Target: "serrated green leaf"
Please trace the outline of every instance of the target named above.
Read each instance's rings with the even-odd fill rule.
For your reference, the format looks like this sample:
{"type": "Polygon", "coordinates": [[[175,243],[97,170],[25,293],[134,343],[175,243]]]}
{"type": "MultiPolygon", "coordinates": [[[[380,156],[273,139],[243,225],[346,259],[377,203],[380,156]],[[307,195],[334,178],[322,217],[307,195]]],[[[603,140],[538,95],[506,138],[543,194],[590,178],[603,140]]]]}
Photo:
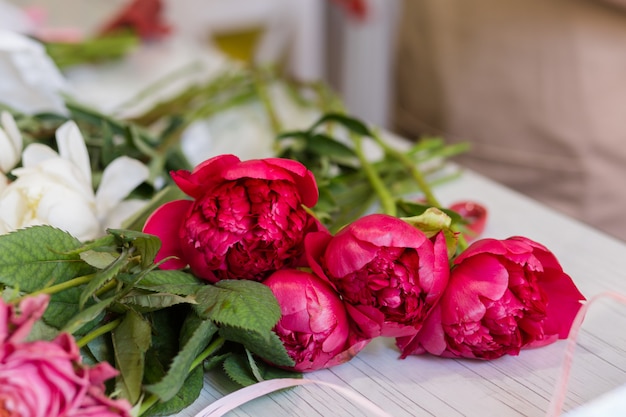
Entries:
{"type": "Polygon", "coordinates": [[[197,304],[194,296],[180,296],[175,294],[164,292],[157,293],[133,290],[124,297],[119,300],[120,303],[130,305],[135,309],[142,312],[154,311],[170,307],[179,304],[197,304]]]}
{"type": "Polygon", "coordinates": [[[88,299],[94,295],[98,289],[99,289],[105,284],[116,277],[122,269],[129,263],[128,254],[128,249],[124,248],[118,257],[110,264],[103,269],[95,273],[93,277],[84,287],[79,299],[79,307],[83,308],[88,299]]]}
{"type": "Polygon", "coordinates": [[[155,404],[153,407],[149,408],[146,415],[155,416],[167,416],[176,414],[188,407],[198,398],[204,385],[204,373],[201,366],[190,372],[186,378],[181,388],[176,394],[175,396],[168,401],[155,404]]]}
{"type": "Polygon", "coordinates": [[[132,230],[118,229],[108,229],[107,231],[118,239],[121,243],[128,244],[132,244],[136,250],[133,254],[140,256],[141,260],[140,264],[142,268],[146,268],[153,264],[155,257],[161,246],[161,240],[156,236],[132,230]]]}
{"type": "Polygon", "coordinates": [[[247,349],[270,363],[280,366],[293,366],[295,363],[288,354],[283,344],[277,335],[272,331],[265,333],[226,326],[220,327],[220,334],[224,339],[241,344],[247,349]]]}
{"type": "Polygon", "coordinates": [[[253,375],[246,357],[241,354],[232,354],[224,360],[223,369],[226,375],[234,382],[244,387],[252,385],[258,382],[253,375]]]}
{"type": "Polygon", "coordinates": [[[81,328],[94,320],[104,312],[106,308],[112,304],[116,297],[112,297],[101,301],[79,312],[77,315],[73,316],[71,320],[64,324],[62,331],[72,334],[76,332],[80,332],[81,328]]]}
{"type": "Polygon", "coordinates": [[[133,404],[137,402],[141,396],[144,371],[145,355],[151,343],[151,326],[142,316],[133,310],[129,310],[126,314],[120,325],[112,331],[112,338],[116,367],[121,372],[116,379],[116,389],[120,392],[123,397],[127,399],[133,404]]]}
{"type": "Polygon", "coordinates": [[[35,226],[26,229],[22,229],[5,235],[0,236],[0,283],[10,286],[17,287],[22,291],[30,293],[41,289],[53,281],[56,285],[83,274],[88,268],[78,255],[63,253],[81,247],[81,242],[70,234],[50,226],[35,226]]]}
{"type": "Polygon", "coordinates": [[[117,253],[114,255],[113,253],[106,251],[96,251],[91,249],[86,251],[79,253],[80,258],[88,264],[98,269],[104,269],[112,263],[118,258],[117,253]]]}
{"type": "Polygon", "coordinates": [[[188,273],[176,270],[155,270],[148,273],[136,287],[156,292],[172,293],[183,296],[194,294],[207,285],[206,281],[201,280],[188,273]]]}
{"type": "Polygon", "coordinates": [[[207,285],[198,291],[197,296],[198,304],[195,309],[201,317],[210,319],[220,324],[256,331],[266,335],[272,329],[281,317],[280,307],[269,287],[257,282],[248,280],[223,280],[213,285],[207,285]]]}
{"type": "MultiPolygon", "coordinates": [[[[165,376],[158,382],[144,387],[147,391],[158,396],[163,401],[167,401],[175,396],[184,383],[192,364],[199,354],[208,344],[218,329],[211,320],[201,320],[193,315],[189,315],[187,321],[192,321],[193,330],[186,336],[183,330],[182,348],[171,364],[165,376]]],[[[190,324],[186,323],[183,329],[189,329],[190,324]]]]}

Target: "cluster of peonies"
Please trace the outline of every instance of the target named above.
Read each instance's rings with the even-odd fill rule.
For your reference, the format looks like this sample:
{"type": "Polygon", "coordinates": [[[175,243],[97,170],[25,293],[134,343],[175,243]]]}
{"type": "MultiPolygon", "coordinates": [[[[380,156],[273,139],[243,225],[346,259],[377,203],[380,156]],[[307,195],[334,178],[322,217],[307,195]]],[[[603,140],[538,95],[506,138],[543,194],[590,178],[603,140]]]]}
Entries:
{"type": "Polygon", "coordinates": [[[38,143],[29,144],[22,152],[23,144],[21,135],[15,122],[9,113],[2,111],[0,133],[0,234],[35,225],[48,224],[64,230],[83,241],[100,237],[108,227],[119,228],[123,221],[146,203],[139,200],[125,200],[129,193],[148,178],[148,168],[140,161],[123,156],[112,161],[103,172],[97,191],[94,193],[90,158],[84,139],[75,123],[71,121],[64,123],[56,132],[57,152],[45,145],[38,143]],[[7,174],[16,179],[9,182],[7,174]],[[21,160],[21,166],[15,167],[21,160]]]}
{"type": "Polygon", "coordinates": [[[117,375],[117,371],[106,362],[90,367],[82,363],[79,348],[70,334],[62,333],[51,341],[41,340],[28,341],[27,338],[33,326],[42,316],[48,304],[49,298],[46,294],[26,298],[16,305],[6,303],[0,298],[0,416],[62,417],[131,417],[131,405],[125,400],[116,400],[109,397],[105,390],[105,381],[117,375]]]}
{"type": "Polygon", "coordinates": [[[371,214],[356,220],[333,235],[310,214],[319,196],[314,176],[299,162],[277,158],[243,161],[232,155],[222,155],[205,161],[192,171],[178,171],[171,173],[175,182],[191,199],[173,201],[158,208],[147,220],[144,232],[158,236],[163,244],[157,257],[164,269],[189,268],[194,275],[215,283],[222,279],[250,279],[263,282],[271,288],[281,307],[282,317],[275,329],[295,363],[294,370],[309,371],[345,363],[376,337],[395,337],[402,356],[426,353],[448,357],[491,359],[507,354],[518,354],[521,349],[544,345],[565,337],[584,298],[548,249],[526,238],[515,237],[504,240],[480,239],[451,260],[443,232],[427,235],[420,229],[399,218],[383,214],[371,214]]]}

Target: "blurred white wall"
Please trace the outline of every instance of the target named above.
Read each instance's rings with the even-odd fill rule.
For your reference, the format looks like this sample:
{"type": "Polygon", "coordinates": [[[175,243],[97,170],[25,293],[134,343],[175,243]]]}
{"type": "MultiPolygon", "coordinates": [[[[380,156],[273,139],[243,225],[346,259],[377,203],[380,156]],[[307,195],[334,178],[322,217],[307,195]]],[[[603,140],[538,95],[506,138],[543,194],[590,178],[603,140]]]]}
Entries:
{"type": "Polygon", "coordinates": [[[402,0],[368,0],[369,14],[364,21],[349,18],[336,7],[330,7],[328,15],[328,78],[333,87],[340,92],[349,111],[357,117],[382,127],[389,127],[393,85],[393,67],[396,30],[402,0]]]}

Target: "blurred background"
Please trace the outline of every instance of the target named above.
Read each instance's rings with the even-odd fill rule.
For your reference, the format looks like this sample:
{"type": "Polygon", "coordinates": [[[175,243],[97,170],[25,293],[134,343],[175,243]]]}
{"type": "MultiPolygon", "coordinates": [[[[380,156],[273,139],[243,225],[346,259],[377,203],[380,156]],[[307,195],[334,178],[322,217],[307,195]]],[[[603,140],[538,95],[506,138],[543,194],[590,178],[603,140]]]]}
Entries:
{"type": "MultiPolygon", "coordinates": [[[[3,3],[28,12],[28,22],[0,16],[0,25],[22,27],[53,39],[90,36],[115,22],[122,9],[135,7],[133,16],[146,26],[145,48],[167,39],[176,39],[175,53],[167,62],[146,60],[141,75],[126,74],[122,88],[102,88],[106,81],[71,70],[65,71],[75,88],[91,94],[104,104],[129,93],[129,85],[147,83],[152,72],[162,74],[198,52],[193,47],[185,53],[185,45],[219,50],[231,59],[258,65],[279,63],[287,76],[303,81],[327,83],[339,94],[350,114],[414,141],[426,135],[440,135],[450,142],[469,142],[472,148],[458,162],[620,239],[626,239],[626,192],[624,185],[626,167],[626,0],[328,0],[10,0],[3,3]],[[100,83],[98,91],[88,89],[100,83]]],[[[111,80],[119,84],[119,72],[111,80]]]]}

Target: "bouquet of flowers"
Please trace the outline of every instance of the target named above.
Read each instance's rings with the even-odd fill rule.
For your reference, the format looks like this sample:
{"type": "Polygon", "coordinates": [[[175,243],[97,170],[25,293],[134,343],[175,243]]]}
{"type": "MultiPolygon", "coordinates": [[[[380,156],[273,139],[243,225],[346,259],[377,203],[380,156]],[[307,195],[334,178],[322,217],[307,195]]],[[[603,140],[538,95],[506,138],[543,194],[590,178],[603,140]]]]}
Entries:
{"type": "Polygon", "coordinates": [[[439,181],[453,180],[446,158],[464,150],[429,137],[410,145],[392,146],[393,138],[349,116],[325,86],[285,83],[298,104],[314,110],[315,118],[306,128],[285,129],[287,121],[277,110],[274,73],[264,70],[238,69],[204,85],[195,86],[131,119],[115,118],[65,98],[66,114],[50,113],[26,114],[6,107],[0,121],[0,414],[23,416],[139,416],[176,414],[200,396],[204,372],[219,368],[242,387],[273,378],[292,377],[348,362],[376,337],[394,337],[401,358],[418,354],[490,360],[565,338],[584,298],[548,248],[527,238],[480,239],[484,211],[466,212],[467,204],[443,208],[431,190],[439,181]],[[272,157],[244,159],[226,152],[192,165],[181,146],[182,137],[192,124],[252,100],[259,103],[274,137],[272,157]]]}

